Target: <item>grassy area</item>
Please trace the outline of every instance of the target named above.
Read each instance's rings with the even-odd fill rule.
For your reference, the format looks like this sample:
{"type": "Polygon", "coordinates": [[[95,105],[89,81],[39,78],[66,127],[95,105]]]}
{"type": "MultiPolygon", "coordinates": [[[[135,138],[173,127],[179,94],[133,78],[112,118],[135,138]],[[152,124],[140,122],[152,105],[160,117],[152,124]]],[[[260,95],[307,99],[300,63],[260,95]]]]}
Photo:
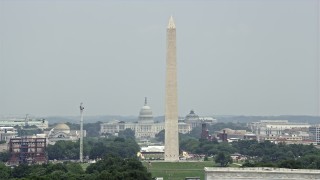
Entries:
{"type": "Polygon", "coordinates": [[[147,162],[143,162],[143,164],[147,167],[149,172],[151,172],[153,177],[162,177],[166,180],[184,180],[185,177],[199,177],[204,180],[204,167],[211,167],[214,165],[213,161],[204,161],[202,162],[151,162],[151,167],[150,165],[149,167],[147,162]]]}

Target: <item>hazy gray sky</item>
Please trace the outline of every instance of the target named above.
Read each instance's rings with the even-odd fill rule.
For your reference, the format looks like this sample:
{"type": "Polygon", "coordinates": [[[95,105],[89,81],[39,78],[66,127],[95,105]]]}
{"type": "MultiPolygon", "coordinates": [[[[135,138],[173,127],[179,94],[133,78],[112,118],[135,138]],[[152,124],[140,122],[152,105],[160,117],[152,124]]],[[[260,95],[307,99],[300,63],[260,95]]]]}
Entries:
{"type": "Polygon", "coordinates": [[[319,2],[315,0],[226,0],[204,1],[103,1],[53,1],[49,0],[35,1],[0,0],[0,115],[16,115],[30,114],[38,116],[59,115],[79,115],[79,102],[84,102],[86,115],[138,115],[146,95],[155,115],[164,115],[166,37],[166,27],[170,15],[174,16],[177,29],[178,84],[179,114],[185,116],[192,108],[200,115],[230,114],[235,115],[268,115],[295,114],[318,115],[318,97],[319,17],[319,2]]]}

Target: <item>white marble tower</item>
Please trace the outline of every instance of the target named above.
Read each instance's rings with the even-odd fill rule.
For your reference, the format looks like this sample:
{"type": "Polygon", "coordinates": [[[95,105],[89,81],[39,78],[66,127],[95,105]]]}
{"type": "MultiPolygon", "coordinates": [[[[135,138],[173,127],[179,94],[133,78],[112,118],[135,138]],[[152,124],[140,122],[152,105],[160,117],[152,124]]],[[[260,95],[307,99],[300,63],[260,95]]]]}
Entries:
{"type": "Polygon", "coordinates": [[[167,32],[167,44],[166,67],[166,78],[165,111],[165,161],[172,162],[179,161],[179,149],[178,126],[178,108],[177,85],[177,73],[176,50],[176,29],[173,18],[171,16],[168,23],[167,32]]]}

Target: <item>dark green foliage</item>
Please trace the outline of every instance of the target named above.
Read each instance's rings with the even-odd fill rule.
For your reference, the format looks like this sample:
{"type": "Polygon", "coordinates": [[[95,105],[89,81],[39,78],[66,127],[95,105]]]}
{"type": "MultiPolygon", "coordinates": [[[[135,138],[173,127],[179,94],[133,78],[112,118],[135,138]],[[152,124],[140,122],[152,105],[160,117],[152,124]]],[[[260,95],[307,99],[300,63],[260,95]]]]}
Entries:
{"type": "MultiPolygon", "coordinates": [[[[320,150],[311,144],[310,145],[294,144],[287,145],[282,143],[278,144],[271,143],[270,141],[259,142],[255,140],[248,140],[236,141],[230,144],[228,143],[219,143],[212,141],[203,140],[188,136],[189,135],[180,135],[180,146],[181,150],[186,151],[190,153],[201,154],[208,156],[213,156],[211,155],[222,157],[221,153],[228,154],[239,153],[247,157],[249,159],[243,165],[243,167],[274,167],[297,168],[320,169],[320,150]]],[[[225,165],[222,164],[219,161],[220,165],[225,165]]]]}
{"type": "Polygon", "coordinates": [[[97,137],[101,134],[99,134],[100,126],[101,122],[99,120],[98,122],[92,123],[88,123],[84,124],[84,130],[86,130],[87,136],[90,137],[97,137]]]}
{"type": "MultiPolygon", "coordinates": [[[[111,154],[119,156],[125,158],[131,157],[135,157],[140,148],[133,138],[125,138],[118,137],[114,138],[84,138],[84,156],[88,156],[92,159],[101,158],[106,155],[111,154]]],[[[75,142],[69,141],[58,141],[53,145],[49,145],[47,149],[49,159],[52,160],[56,159],[59,160],[68,160],[72,159],[75,160],[79,159],[79,141],[75,142]]]]}
{"type": "Polygon", "coordinates": [[[3,151],[5,152],[0,152],[0,161],[3,162],[7,162],[9,159],[10,155],[9,151],[3,151]]]}
{"type": "Polygon", "coordinates": [[[20,178],[25,177],[29,174],[31,169],[30,166],[29,166],[25,164],[21,164],[21,165],[14,167],[12,171],[12,177],[16,178],[20,178]]]}
{"type": "Polygon", "coordinates": [[[6,165],[0,162],[0,179],[9,179],[11,172],[11,171],[10,167],[4,166],[6,165]]]}
{"type": "MultiPolygon", "coordinates": [[[[85,180],[100,179],[104,175],[95,170],[93,173],[85,173],[80,164],[76,163],[67,162],[67,163],[50,164],[36,165],[21,165],[17,166],[12,169],[10,167],[6,167],[4,164],[0,164],[0,179],[14,179],[37,180],[59,180],[63,179],[67,180],[71,179],[78,180],[85,180]]],[[[123,167],[115,167],[118,168],[122,168],[122,171],[119,171],[118,177],[124,176],[123,174],[126,172],[131,172],[125,168],[136,168],[141,170],[141,167],[135,166],[129,166],[131,165],[123,167]]],[[[140,177],[146,176],[147,178],[148,174],[146,169],[140,177]]],[[[125,160],[118,157],[116,160],[120,162],[125,160]]],[[[107,166],[106,171],[109,171],[107,166]]],[[[111,171],[115,170],[114,167],[111,171]]],[[[142,164],[139,161],[137,162],[142,164]]]]}
{"type": "Polygon", "coordinates": [[[165,136],[165,130],[161,130],[160,132],[155,135],[156,140],[160,142],[164,142],[165,136]]]}
{"type": "MultiPolygon", "coordinates": [[[[99,161],[95,164],[89,166],[86,172],[83,169],[79,163],[71,163],[71,162],[52,164],[52,163],[40,165],[28,165],[22,164],[11,169],[3,164],[0,164],[0,179],[6,179],[45,180],[59,179],[72,180],[79,180],[122,179],[143,179],[151,179],[151,175],[136,157],[137,153],[140,149],[138,145],[133,138],[126,138],[119,137],[115,138],[85,138],[84,145],[85,154],[88,152],[93,153],[97,157],[102,157],[108,154],[108,156],[99,161]]],[[[79,142],[63,141],[59,141],[54,145],[49,145],[48,150],[49,159],[78,159],[79,149],[79,142]]]]}
{"type": "Polygon", "coordinates": [[[92,164],[87,168],[86,173],[90,174],[99,172],[100,173],[97,177],[97,179],[102,179],[115,180],[119,179],[134,180],[138,179],[141,180],[146,180],[151,179],[151,174],[147,172],[146,168],[145,168],[139,160],[135,158],[123,159],[117,156],[114,156],[108,155],[101,160],[94,164],[92,164]]]}
{"type": "Polygon", "coordinates": [[[135,157],[140,148],[134,139],[130,138],[126,139],[118,137],[114,139],[102,138],[100,138],[97,142],[93,143],[92,148],[90,151],[89,155],[91,159],[100,158],[107,155],[114,155],[119,156],[123,158],[135,157]]]}
{"type": "Polygon", "coordinates": [[[215,157],[215,163],[219,164],[221,167],[225,167],[232,163],[232,159],[229,154],[226,154],[222,152],[219,152],[215,157]]]}
{"type": "Polygon", "coordinates": [[[118,134],[118,138],[119,137],[127,139],[131,138],[134,139],[135,137],[135,132],[131,129],[128,128],[124,130],[119,132],[118,134]]]}
{"type": "Polygon", "coordinates": [[[233,142],[232,144],[238,151],[241,155],[246,155],[252,159],[251,161],[246,161],[243,165],[243,167],[277,167],[299,169],[305,168],[310,169],[320,169],[320,150],[311,145],[294,144],[288,145],[280,143],[281,144],[274,144],[268,141],[266,141],[259,143],[256,141],[239,141],[237,142],[233,142]]]}
{"type": "MultiPolygon", "coordinates": [[[[79,159],[79,155],[80,147],[78,142],[66,141],[58,141],[53,145],[48,145],[47,149],[48,155],[49,160],[53,160],[55,159],[59,160],[68,159],[79,159]]],[[[84,152],[84,155],[86,155],[86,152],[84,152]]]]}

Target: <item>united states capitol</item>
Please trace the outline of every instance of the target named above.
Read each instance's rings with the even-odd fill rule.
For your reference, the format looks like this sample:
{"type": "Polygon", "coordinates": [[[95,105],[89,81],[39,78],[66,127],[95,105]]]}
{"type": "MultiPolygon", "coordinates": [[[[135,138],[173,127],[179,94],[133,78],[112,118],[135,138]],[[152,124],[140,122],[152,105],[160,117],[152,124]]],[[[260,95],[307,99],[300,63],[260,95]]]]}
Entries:
{"type": "MultiPolygon", "coordinates": [[[[121,131],[127,129],[132,129],[135,133],[135,138],[140,139],[145,139],[154,138],[156,134],[165,129],[165,123],[162,121],[155,121],[153,115],[152,108],[148,104],[147,98],[145,98],[144,104],[141,108],[138,118],[136,122],[126,122],[118,120],[113,120],[105,123],[101,123],[100,134],[108,134],[117,135],[121,131]]],[[[213,124],[218,121],[212,117],[208,116],[198,116],[192,109],[189,114],[184,118],[180,118],[178,123],[179,133],[185,134],[190,132],[194,128],[201,125],[202,123],[213,124]]]]}

